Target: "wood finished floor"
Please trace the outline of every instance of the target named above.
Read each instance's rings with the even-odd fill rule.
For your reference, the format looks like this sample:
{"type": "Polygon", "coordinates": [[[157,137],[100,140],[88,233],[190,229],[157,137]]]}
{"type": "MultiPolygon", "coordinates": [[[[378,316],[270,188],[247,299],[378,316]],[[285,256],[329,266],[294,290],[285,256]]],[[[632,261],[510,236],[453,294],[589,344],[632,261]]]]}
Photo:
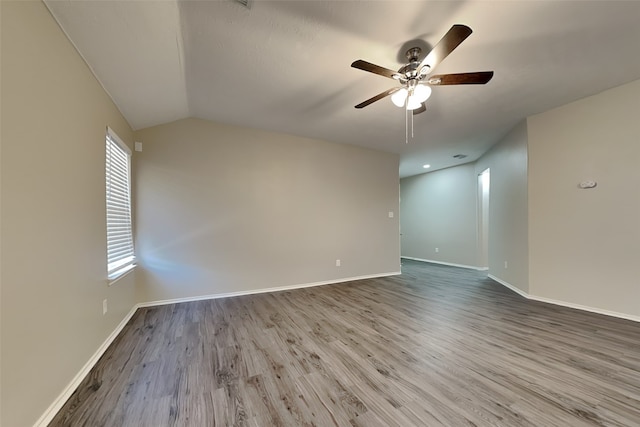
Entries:
{"type": "Polygon", "coordinates": [[[162,306],[140,309],[49,426],[495,426],[640,426],[640,324],[526,300],[474,271],[404,260],[403,275],[282,292],[162,306]]]}

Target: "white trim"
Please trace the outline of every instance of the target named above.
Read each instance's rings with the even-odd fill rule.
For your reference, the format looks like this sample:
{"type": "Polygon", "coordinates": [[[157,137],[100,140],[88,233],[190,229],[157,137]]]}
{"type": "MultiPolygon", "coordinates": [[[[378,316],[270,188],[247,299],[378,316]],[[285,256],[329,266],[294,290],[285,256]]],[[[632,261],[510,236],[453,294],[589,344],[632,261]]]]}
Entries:
{"type": "MultiPolygon", "coordinates": [[[[36,422],[33,427],[47,427],[55,416],[79,386],[108,348],[120,333],[139,308],[194,301],[213,299],[298,289],[366,279],[401,275],[401,271],[369,275],[303,284],[226,293],[148,302],[136,304],[118,325],[55,400],[36,422]]],[[[632,315],[604,310],[530,295],[505,281],[488,274],[491,279],[528,299],[619,318],[640,322],[640,317],[632,315]]],[[[407,259],[479,270],[478,267],[465,266],[425,260],[409,257],[400,257],[407,259]]]]}
{"type": "MultiPolygon", "coordinates": [[[[50,14],[57,23],[59,28],[64,34],[68,41],[73,47],[76,52],[81,58],[85,65],[90,71],[93,77],[99,84],[103,90],[108,96],[112,102],[120,112],[124,110],[119,105],[115,100],[111,93],[107,89],[99,78],[95,71],[80,50],[61,23],[56,14],[54,14],[50,7],[48,3],[43,1],[50,14]]],[[[130,122],[125,118],[126,123],[132,128],[130,122]]]]}
{"type": "Polygon", "coordinates": [[[257,294],[273,292],[277,292],[304,288],[335,284],[359,280],[400,275],[402,272],[391,272],[369,275],[337,279],[333,280],[309,283],[267,288],[249,290],[225,293],[204,295],[200,296],[179,298],[138,303],[138,307],[148,307],[171,304],[224,298],[257,294]]]}
{"type": "Polygon", "coordinates": [[[527,297],[531,300],[542,302],[570,308],[594,313],[623,319],[632,321],[636,322],[640,322],[640,316],[636,316],[628,314],[606,310],[572,303],[556,300],[548,298],[531,295],[527,297]]]}
{"type": "Polygon", "coordinates": [[[119,145],[122,150],[126,152],[128,156],[132,156],[132,153],[130,148],[111,128],[107,126],[106,131],[109,136],[113,140],[119,145]]]}
{"type": "Polygon", "coordinates": [[[108,286],[111,286],[125,277],[132,273],[137,265],[136,263],[132,263],[134,264],[130,264],[126,267],[121,270],[118,271],[118,275],[112,278],[107,278],[107,282],[108,286]]]}
{"type": "Polygon", "coordinates": [[[181,298],[141,303],[134,305],[131,310],[98,349],[60,394],[35,423],[33,427],[46,427],[72,395],[115,339],[120,333],[139,308],[169,304],[246,295],[274,292],[340,283],[358,280],[399,275],[402,273],[401,272],[392,272],[338,279],[334,280],[310,283],[243,291],[194,297],[181,298]]]}
{"type": "Polygon", "coordinates": [[[132,183],[131,168],[132,162],[131,151],[111,128],[107,126],[105,140],[105,191],[106,209],[105,214],[107,249],[107,274],[109,282],[113,282],[120,276],[127,272],[136,261],[134,248],[132,202],[132,183]]]}
{"type": "Polygon", "coordinates": [[[407,259],[417,261],[437,264],[455,267],[468,269],[479,270],[485,270],[488,268],[484,267],[480,267],[461,264],[451,263],[439,261],[424,259],[412,257],[405,256],[401,256],[401,259],[407,259]]]}
{"type": "Polygon", "coordinates": [[[515,292],[521,296],[527,299],[531,299],[529,294],[526,292],[507,282],[491,274],[488,274],[487,277],[515,292]]]}
{"type": "Polygon", "coordinates": [[[636,322],[640,322],[640,316],[631,315],[629,314],[611,311],[593,307],[557,300],[539,296],[531,295],[509,283],[490,274],[487,274],[489,278],[517,293],[527,299],[555,305],[603,315],[611,317],[619,318],[636,322]]]}
{"type": "Polygon", "coordinates": [[[46,427],[72,395],[115,339],[120,333],[138,309],[138,305],[135,305],[131,310],[107,338],[93,355],[60,394],[35,423],[33,427],[46,427]]]}

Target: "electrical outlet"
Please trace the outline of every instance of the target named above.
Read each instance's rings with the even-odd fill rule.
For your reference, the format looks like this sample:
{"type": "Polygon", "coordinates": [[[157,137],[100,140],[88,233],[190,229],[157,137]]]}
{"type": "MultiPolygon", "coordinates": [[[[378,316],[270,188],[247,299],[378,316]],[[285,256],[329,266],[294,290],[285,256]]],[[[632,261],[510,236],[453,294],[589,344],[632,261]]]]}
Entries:
{"type": "Polygon", "coordinates": [[[439,248],[436,247],[435,250],[436,253],[439,253],[439,248]]]}
{"type": "Polygon", "coordinates": [[[103,308],[103,315],[107,315],[106,314],[108,310],[108,304],[107,299],[104,299],[103,302],[102,306],[103,308]]]}
{"type": "Polygon", "coordinates": [[[338,259],[336,261],[336,267],[340,267],[341,265],[341,261],[342,260],[338,259]]]}
{"type": "Polygon", "coordinates": [[[508,262],[506,261],[504,261],[504,269],[508,269],[508,262]]]}

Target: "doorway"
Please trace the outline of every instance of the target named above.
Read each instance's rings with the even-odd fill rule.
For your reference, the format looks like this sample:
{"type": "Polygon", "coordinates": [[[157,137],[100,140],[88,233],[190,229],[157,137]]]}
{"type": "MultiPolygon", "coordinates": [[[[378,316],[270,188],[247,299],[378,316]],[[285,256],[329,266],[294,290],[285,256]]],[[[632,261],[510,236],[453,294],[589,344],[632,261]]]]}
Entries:
{"type": "Polygon", "coordinates": [[[490,169],[488,168],[478,175],[478,252],[479,256],[478,260],[480,269],[488,269],[489,265],[489,221],[490,185],[490,169]]]}

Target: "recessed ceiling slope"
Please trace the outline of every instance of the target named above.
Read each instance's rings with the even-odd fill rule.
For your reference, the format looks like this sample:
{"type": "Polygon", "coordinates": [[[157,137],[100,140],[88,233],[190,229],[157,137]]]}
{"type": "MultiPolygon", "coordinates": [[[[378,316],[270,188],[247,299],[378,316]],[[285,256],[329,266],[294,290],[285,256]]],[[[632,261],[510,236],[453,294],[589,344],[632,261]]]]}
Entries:
{"type": "Polygon", "coordinates": [[[172,1],[46,1],[47,6],[127,120],[135,130],[184,118],[190,115],[187,98],[182,36],[178,4],[172,1]]]}
{"type": "Polygon", "coordinates": [[[187,117],[197,117],[219,122],[286,133],[399,153],[401,157],[401,177],[424,172],[422,165],[428,160],[433,170],[477,159],[522,118],[640,78],[640,55],[635,54],[640,37],[640,2],[618,1],[485,1],[477,2],[405,1],[370,2],[354,1],[253,1],[250,10],[233,1],[190,1],[110,2],[45,0],[48,7],[135,130],[187,117]],[[466,70],[495,70],[494,78],[481,92],[470,86],[434,87],[425,112],[414,117],[415,139],[405,144],[404,113],[387,98],[369,106],[366,114],[353,108],[365,94],[388,90],[388,81],[349,67],[357,57],[393,70],[400,68],[406,41],[420,39],[433,46],[452,25],[460,23],[473,28],[473,34],[437,67],[437,74],[454,73],[466,70]],[[459,152],[469,155],[462,162],[451,157],[459,152]]]}

